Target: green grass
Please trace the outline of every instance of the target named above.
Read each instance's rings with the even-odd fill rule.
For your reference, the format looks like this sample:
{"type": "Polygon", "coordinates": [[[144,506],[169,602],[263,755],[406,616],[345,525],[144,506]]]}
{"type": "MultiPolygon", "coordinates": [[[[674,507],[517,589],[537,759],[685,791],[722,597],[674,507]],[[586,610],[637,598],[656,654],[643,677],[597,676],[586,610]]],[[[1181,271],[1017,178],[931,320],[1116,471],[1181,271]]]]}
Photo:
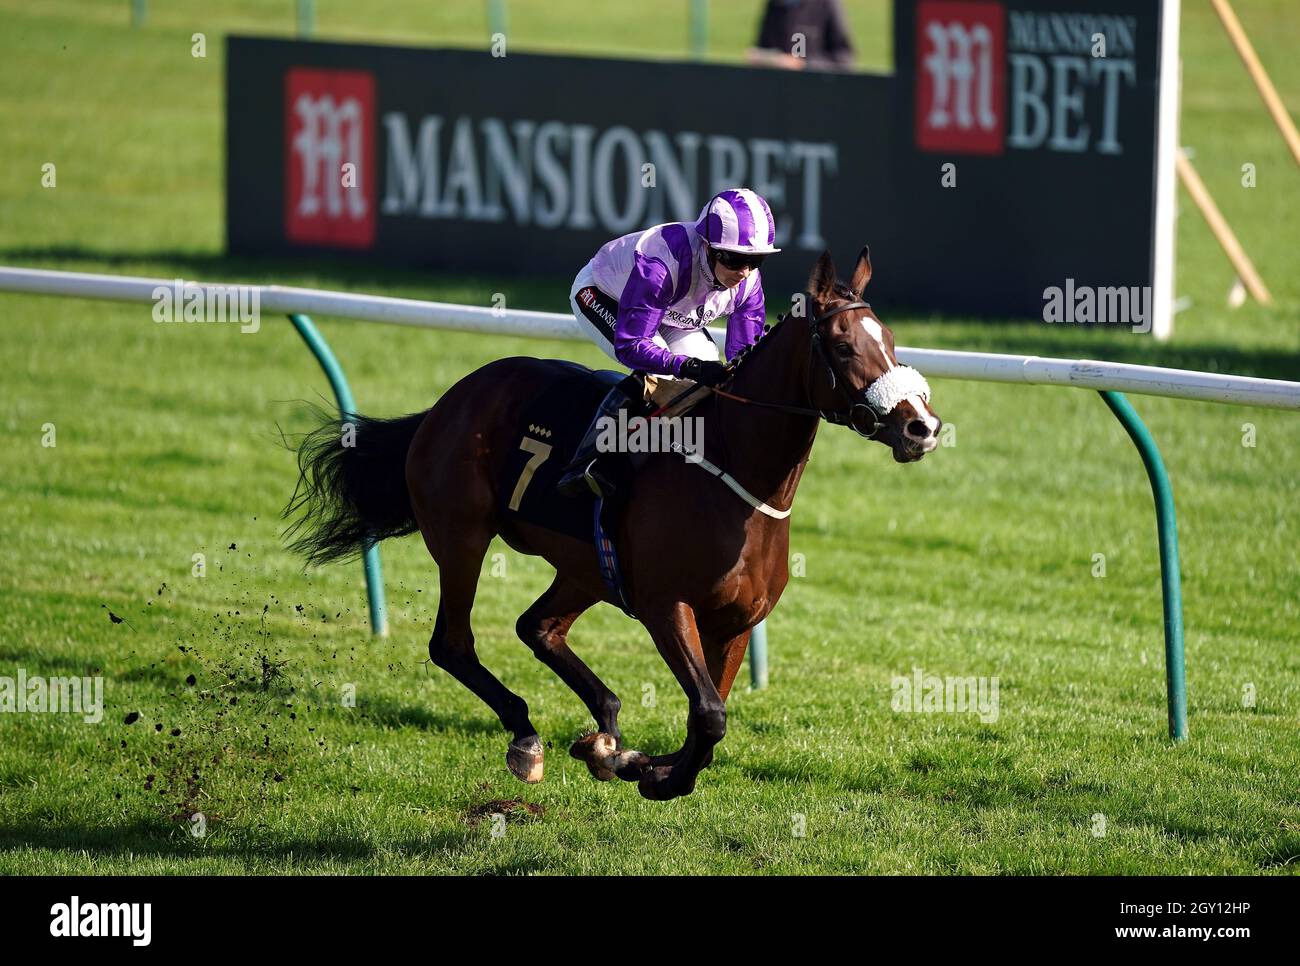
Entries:
{"type": "MultiPolygon", "coordinates": [[[[505,736],[487,709],[445,674],[422,663],[436,603],[436,572],[417,538],[384,546],[393,636],[370,638],[359,565],[304,571],[282,548],[278,513],[294,484],[292,458],[276,445],[276,427],[307,428],[303,404],[328,389],[289,325],[267,319],[260,332],[154,325],[146,307],[0,295],[3,407],[0,423],[0,674],[104,674],[108,712],[97,727],[60,714],[0,716],[0,871],[53,873],[428,872],[745,873],[1295,873],[1300,852],[1300,659],[1300,425],[1293,414],[1135,397],[1170,466],[1180,510],[1192,739],[1177,748],[1166,741],[1160,603],[1152,503],[1137,455],[1097,397],[1080,392],[936,381],[935,407],[957,428],[956,444],[909,468],[842,430],[824,429],[792,518],[792,549],[805,564],[771,619],[772,687],[732,694],[727,738],[690,798],[648,804],[627,784],[596,784],[565,750],[589,722],[578,700],[513,637],[513,619],[549,582],[545,564],[497,545],[506,574],[485,569],[474,618],[483,661],[528,700],[549,750],[546,782],[522,787],[504,769],[505,736]],[[999,676],[1000,718],[892,712],[890,681],[917,666],[941,675],[999,676]],[[495,800],[536,803],[534,816],[516,810],[499,840],[478,817],[495,800]],[[185,815],[205,814],[208,834],[192,837],[185,815]],[[206,577],[191,576],[193,554],[206,554],[206,577]],[[40,445],[45,423],[55,424],[57,446],[40,445]],[[1091,576],[1096,553],[1106,555],[1106,577],[1091,576]],[[1240,445],[1248,421],[1258,445],[1240,445]]],[[[290,31],[291,3],[155,3],[145,30],[126,27],[128,4],[0,1],[0,263],[299,284],[485,304],[499,290],[517,307],[560,310],[568,283],[505,262],[493,276],[463,277],[314,263],[226,260],[222,243],[221,33],[290,31]],[[189,56],[193,31],[208,32],[208,59],[189,56]],[[58,188],[40,188],[40,165],[57,163],[58,188]]],[[[891,317],[899,343],[1108,358],[1300,378],[1300,179],[1207,5],[1185,4],[1183,142],[1274,293],[1276,307],[1224,308],[1232,273],[1185,195],[1178,231],[1179,292],[1192,298],[1172,344],[1014,324],[891,317]],[[1239,186],[1244,162],[1258,165],[1259,188],[1239,186]]],[[[500,355],[527,353],[601,362],[594,348],[322,321],[365,410],[383,415],[425,407],[464,373],[500,355]]],[[[623,729],[633,746],[657,752],[678,746],[685,701],[639,626],[602,607],[577,623],[577,649],[624,699],[623,729]]],[[[627,5],[511,3],[511,42],[518,48],[671,56],[686,48],[686,9],[634,22],[627,5]]],[[[486,34],[483,3],[318,3],[321,36],[474,45],[486,34]]],[[[1287,2],[1241,2],[1235,5],[1294,115],[1300,113],[1300,18],[1287,2]]],[[[711,35],[717,57],[738,58],[757,20],[758,3],[716,0],[711,35]]],[[[860,0],[849,7],[868,64],[887,67],[888,6],[860,0]]]]}

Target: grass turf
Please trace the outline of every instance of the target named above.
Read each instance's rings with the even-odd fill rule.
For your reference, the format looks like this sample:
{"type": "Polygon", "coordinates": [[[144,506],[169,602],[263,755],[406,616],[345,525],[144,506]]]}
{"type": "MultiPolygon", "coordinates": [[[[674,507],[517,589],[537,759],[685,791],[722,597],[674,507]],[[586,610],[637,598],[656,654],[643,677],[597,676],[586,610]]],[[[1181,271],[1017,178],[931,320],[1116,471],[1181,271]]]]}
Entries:
{"type": "MultiPolygon", "coordinates": [[[[935,407],[956,429],[955,443],[917,466],[897,467],[882,448],[824,428],[792,518],[792,549],[802,567],[771,620],[772,687],[732,694],[727,737],[693,795],[665,806],[644,801],[626,784],[597,784],[564,752],[589,719],[576,698],[513,637],[513,619],[548,583],[548,567],[494,544],[474,615],[482,660],[529,702],[549,749],[546,783],[525,789],[504,770],[505,736],[485,706],[423,658],[436,604],[436,573],[417,537],[384,546],[393,636],[370,638],[358,565],[305,572],[282,548],[277,514],[294,483],[292,459],[276,445],[276,427],[306,429],[305,399],[327,388],[290,326],[268,318],[260,331],[154,325],[147,307],[1,295],[4,407],[0,423],[0,675],[104,674],[104,723],[45,713],[0,716],[0,872],[1291,873],[1300,850],[1297,622],[1300,431],[1293,414],[1135,397],[1170,466],[1180,513],[1192,740],[1174,748],[1165,737],[1160,599],[1151,500],[1137,455],[1097,397],[1072,391],[936,381],[935,407]],[[890,680],[913,671],[1000,679],[1000,716],[894,713],[890,680]],[[490,811],[508,815],[496,837],[490,811]]],[[[485,304],[502,291],[512,306],[558,310],[568,280],[532,277],[511,264],[494,276],[442,276],[320,262],[245,262],[222,257],[221,33],[290,31],[292,3],[154,3],[145,29],[127,28],[128,4],[0,1],[0,147],[0,263],[309,285],[485,304]],[[190,57],[192,32],[208,34],[208,58],[190,57]],[[57,164],[58,188],[40,187],[43,163],[57,164]]],[[[1273,309],[1222,307],[1232,273],[1185,195],[1178,230],[1179,292],[1192,298],[1171,343],[1015,324],[884,316],[905,344],[1110,358],[1287,378],[1300,377],[1297,173],[1210,10],[1185,4],[1183,142],[1278,299],[1273,309]],[[1257,165],[1258,188],[1240,186],[1245,162],[1257,165]]],[[[318,318],[347,369],[362,410],[383,415],[426,407],[462,374],[502,354],[558,355],[598,364],[592,347],[409,331],[318,318]]],[[[640,627],[601,607],[575,626],[577,649],[624,699],[623,730],[636,748],[675,749],[684,731],[684,700],[640,627]]],[[[510,5],[514,48],[673,56],[686,47],[686,12],[652,18],[569,1],[510,5]]],[[[320,36],[478,45],[486,6],[391,1],[359,8],[319,3],[320,36]]],[[[1236,5],[1293,114],[1300,111],[1299,17],[1280,0],[1236,5]]],[[[713,3],[712,53],[723,60],[742,56],[759,4],[713,3]]],[[[868,65],[887,67],[887,6],[858,0],[849,10],[868,65]]]]}

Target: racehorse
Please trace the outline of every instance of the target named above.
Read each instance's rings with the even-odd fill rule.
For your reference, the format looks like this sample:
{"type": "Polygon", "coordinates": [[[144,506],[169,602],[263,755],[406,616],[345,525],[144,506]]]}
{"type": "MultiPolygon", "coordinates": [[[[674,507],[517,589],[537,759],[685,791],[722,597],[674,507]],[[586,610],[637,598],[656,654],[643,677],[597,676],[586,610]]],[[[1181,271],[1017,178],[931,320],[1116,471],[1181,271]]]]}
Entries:
{"type": "Polygon", "coordinates": [[[306,511],[291,529],[295,549],[317,563],[354,556],[376,541],[418,530],[438,567],[441,593],[429,657],[489,705],[513,737],[505,757],[512,774],[529,783],[542,780],[543,747],[524,700],[506,688],[476,657],[470,616],[483,559],[495,534],[518,552],[544,557],[557,571],[552,585],[517,619],[516,634],[585,702],[598,730],[579,739],[570,750],[597,778],[636,781],[643,797],[661,801],[690,793],[725,732],[727,700],[754,626],[774,609],[788,580],[789,514],[821,420],[849,426],[865,438],[888,445],[898,463],[916,461],[936,447],[940,421],[928,404],[929,390],[917,372],[896,362],[893,336],[860,295],[872,275],[869,251],[864,247],[848,284],[838,283],[830,253],[824,252],[811,272],[805,301],[729,364],[732,377],[691,411],[705,422],[706,454],[696,465],[674,452],[651,454],[635,474],[615,535],[629,608],[644,626],[690,702],[685,741],[674,753],[652,757],[624,746],[618,723],[620,700],[571,649],[566,636],[578,616],[598,602],[617,602],[601,575],[592,543],[505,516],[501,468],[519,448],[518,428],[524,407],[573,364],[518,356],[493,362],[460,379],[430,410],[395,419],[348,418],[355,435],[351,446],[340,445],[340,421],[333,420],[307,436],[299,450],[300,481],[285,515],[306,511]]]}

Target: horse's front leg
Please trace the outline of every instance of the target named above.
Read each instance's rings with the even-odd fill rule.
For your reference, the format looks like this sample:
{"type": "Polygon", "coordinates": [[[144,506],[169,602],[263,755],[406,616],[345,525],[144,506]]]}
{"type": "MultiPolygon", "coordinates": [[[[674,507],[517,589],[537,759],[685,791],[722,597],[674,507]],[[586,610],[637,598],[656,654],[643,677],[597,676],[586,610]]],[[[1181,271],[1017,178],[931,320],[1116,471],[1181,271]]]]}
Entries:
{"type": "MultiPolygon", "coordinates": [[[[744,659],[752,628],[747,628],[738,634],[729,637],[701,635],[703,648],[710,677],[725,704],[735,679],[744,659]]],[[[680,759],[682,751],[651,757],[649,764],[653,767],[672,766],[680,759]]],[[[708,767],[712,760],[712,751],[708,751],[701,764],[701,768],[708,767]]]]}
{"type": "Polygon", "coordinates": [[[651,768],[639,781],[639,791],[644,797],[654,800],[665,800],[688,794],[693,790],[698,773],[712,759],[712,749],[725,735],[726,715],[724,701],[713,681],[702,649],[693,611],[686,604],[674,603],[659,610],[643,610],[642,620],[688,699],[687,737],[683,747],[673,756],[674,764],[651,768]]]}

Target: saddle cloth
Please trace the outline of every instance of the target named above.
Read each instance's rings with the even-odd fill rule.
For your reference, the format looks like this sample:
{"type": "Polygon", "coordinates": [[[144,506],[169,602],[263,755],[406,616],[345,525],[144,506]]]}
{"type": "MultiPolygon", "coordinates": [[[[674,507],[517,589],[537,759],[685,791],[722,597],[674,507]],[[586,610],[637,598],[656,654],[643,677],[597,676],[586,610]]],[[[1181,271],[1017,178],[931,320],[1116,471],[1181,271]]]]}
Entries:
{"type": "Polygon", "coordinates": [[[504,465],[498,490],[506,519],[518,520],[578,538],[590,543],[594,540],[593,515],[596,496],[590,492],[571,497],[556,492],[556,483],[576,451],[597,407],[611,388],[625,378],[625,374],[606,370],[594,370],[564,361],[565,373],[537,396],[526,408],[517,427],[516,448],[504,465]]]}

